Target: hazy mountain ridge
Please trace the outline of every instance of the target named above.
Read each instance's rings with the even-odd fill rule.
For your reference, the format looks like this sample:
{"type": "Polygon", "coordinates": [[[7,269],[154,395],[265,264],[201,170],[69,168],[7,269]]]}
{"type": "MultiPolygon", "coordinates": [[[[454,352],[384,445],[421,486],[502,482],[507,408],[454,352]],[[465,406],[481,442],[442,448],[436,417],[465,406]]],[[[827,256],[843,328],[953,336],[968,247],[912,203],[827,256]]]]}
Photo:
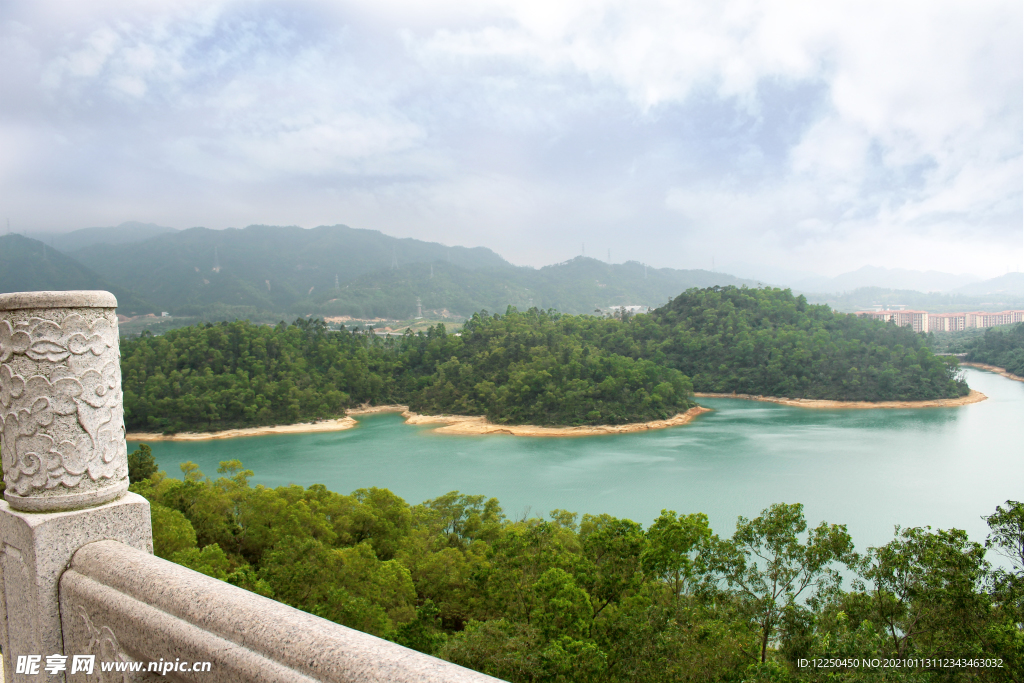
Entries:
{"type": "Polygon", "coordinates": [[[117,297],[120,310],[130,314],[153,312],[153,304],[145,300],[129,289],[113,284],[74,259],[38,240],[12,233],[0,237],[0,292],[32,291],[109,290],[117,297]]]}
{"type": "Polygon", "coordinates": [[[960,287],[955,292],[961,294],[971,296],[996,296],[1024,298],[1024,273],[1011,272],[1001,276],[980,282],[974,283],[960,287]]]}
{"type": "Polygon", "coordinates": [[[295,314],[306,315],[405,318],[414,311],[416,298],[421,298],[423,310],[445,310],[464,317],[482,309],[502,313],[509,305],[525,310],[534,306],[544,310],[552,308],[565,313],[593,313],[596,308],[631,305],[657,307],[689,288],[717,285],[753,286],[757,283],[729,275],[700,270],[648,269],[641,263],[609,264],[592,258],[578,257],[569,261],[537,269],[522,267],[468,271],[444,262],[418,264],[367,274],[295,304],[290,308],[295,314]]]}
{"type": "Polygon", "coordinates": [[[953,274],[935,271],[917,271],[899,268],[889,268],[874,266],[865,266],[857,270],[841,274],[832,278],[822,277],[802,279],[792,283],[794,289],[802,291],[838,293],[868,287],[925,292],[944,292],[953,290],[979,281],[979,277],[969,274],[953,274]]]}
{"type": "MultiPolygon", "coordinates": [[[[622,305],[659,306],[689,288],[728,285],[757,287],[763,282],[719,272],[646,267],[636,262],[613,264],[584,256],[540,268],[516,267],[488,248],[454,247],[339,225],[308,228],[255,225],[242,229],[212,230],[200,227],[180,231],[151,224],[126,223],[110,228],[89,228],[69,233],[59,244],[89,243],[69,256],[31,238],[11,234],[0,258],[5,267],[0,284],[4,290],[100,288],[116,292],[125,312],[169,312],[214,319],[259,316],[343,316],[403,319],[415,315],[418,297],[424,312],[435,311],[462,317],[483,309],[499,313],[510,305],[524,310],[532,306],[570,313],[593,313],[595,309],[622,305]]],[[[1024,307],[1024,275],[1011,273],[988,281],[974,282],[944,293],[875,286],[830,293],[802,290],[812,303],[825,303],[846,313],[879,305],[902,305],[937,312],[1024,307]]],[[[967,276],[867,267],[820,282],[838,284],[868,277],[914,279],[950,283],[967,276]]]]}
{"type": "Polygon", "coordinates": [[[244,229],[213,230],[194,228],[125,245],[94,245],[73,253],[83,263],[98,270],[112,262],[129,264],[146,263],[143,271],[130,267],[111,272],[110,278],[122,286],[133,288],[163,307],[222,304],[257,307],[282,311],[318,290],[323,291],[364,274],[418,262],[447,261],[468,269],[512,266],[488,248],[448,247],[435,243],[389,237],[377,231],[353,229],[342,225],[305,229],[297,227],[251,226],[244,229]]]}
{"type": "Polygon", "coordinates": [[[54,248],[68,254],[96,244],[125,244],[139,242],[160,234],[177,232],[177,229],[150,223],[127,221],[116,226],[104,227],[89,227],[65,233],[28,233],[24,236],[41,241],[54,248]]]}
{"type": "Polygon", "coordinates": [[[1024,295],[1007,294],[998,297],[986,296],[972,296],[959,292],[935,293],[926,293],[910,290],[901,290],[876,287],[864,287],[852,291],[835,294],[823,293],[804,293],[810,303],[824,303],[841,312],[852,312],[869,309],[878,305],[889,307],[901,305],[911,309],[924,310],[934,313],[959,312],[977,310],[1024,309],[1024,295]]]}

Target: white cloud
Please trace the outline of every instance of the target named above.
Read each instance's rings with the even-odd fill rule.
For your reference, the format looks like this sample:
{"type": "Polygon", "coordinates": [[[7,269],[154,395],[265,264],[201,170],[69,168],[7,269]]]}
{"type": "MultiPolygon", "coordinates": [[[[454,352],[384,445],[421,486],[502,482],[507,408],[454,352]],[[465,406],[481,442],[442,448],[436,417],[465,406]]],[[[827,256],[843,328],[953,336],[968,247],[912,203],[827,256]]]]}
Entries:
{"type": "MultiPolygon", "coordinates": [[[[799,257],[825,270],[873,252],[860,244],[905,244],[933,268],[970,254],[979,272],[1003,270],[1002,257],[986,265],[981,255],[1021,240],[1022,7],[1010,0],[951,3],[929,1],[661,0],[533,0],[325,2],[200,2],[196,0],[66,2],[41,0],[0,9],[0,59],[14,67],[1,74],[0,131],[0,193],[65,207],[64,221],[96,222],[81,211],[101,205],[103,217],[123,204],[126,219],[233,225],[251,222],[351,222],[413,236],[420,229],[503,246],[511,259],[542,264],[587,233],[630,229],[631,257],[681,266],[687,249],[723,250],[730,241],[752,246],[782,263],[799,257]],[[184,209],[178,195],[197,186],[208,190],[184,209]],[[76,188],[87,188],[94,200],[82,203],[76,188]],[[703,231],[679,230],[680,220],[703,231]]],[[[26,199],[5,200],[29,221],[45,212],[26,199]]]]}

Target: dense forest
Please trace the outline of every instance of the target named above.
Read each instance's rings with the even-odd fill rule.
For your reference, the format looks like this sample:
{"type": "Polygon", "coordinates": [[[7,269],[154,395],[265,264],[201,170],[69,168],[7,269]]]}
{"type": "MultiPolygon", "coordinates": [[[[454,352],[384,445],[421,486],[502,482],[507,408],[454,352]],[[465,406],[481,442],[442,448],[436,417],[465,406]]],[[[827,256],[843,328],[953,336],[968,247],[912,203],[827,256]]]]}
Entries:
{"type": "Polygon", "coordinates": [[[968,394],[954,360],[936,356],[929,350],[926,337],[906,328],[833,312],[827,305],[809,305],[803,297],[794,297],[788,290],[733,288],[690,289],[664,307],[635,322],[632,337],[645,343],[643,355],[691,376],[696,392],[728,392],[804,398],[856,400],[912,400],[968,394]]]}
{"type": "Polygon", "coordinates": [[[809,525],[799,504],[775,504],[753,519],[739,518],[731,538],[714,535],[705,514],[665,511],[645,529],[632,520],[554,510],[548,519],[506,517],[498,500],[455,492],[412,506],[386,489],[361,489],[344,496],[321,486],[267,488],[248,484],[251,473],[237,461],[222,462],[217,480],[206,478],[193,463],[182,464],[183,480],[159,474],[146,445],[129,456],[132,489],[151,501],[155,552],[162,557],[325,618],[516,683],[739,681],[1020,681],[1024,675],[1024,505],[1010,500],[987,517],[991,533],[985,545],[971,542],[962,530],[898,529],[890,543],[858,553],[843,524],[809,525]],[[917,660],[913,668],[863,666],[862,658],[917,660]],[[822,658],[847,664],[822,669],[799,664],[822,658]]]}
{"type": "Polygon", "coordinates": [[[262,326],[244,322],[207,324],[128,339],[122,345],[122,369],[127,428],[131,431],[173,431],[287,423],[339,416],[347,408],[362,404],[403,403],[420,412],[484,415],[495,423],[550,425],[616,424],[663,419],[691,407],[693,390],[847,400],[910,400],[965,395],[968,390],[953,359],[938,358],[928,349],[925,338],[907,329],[834,313],[826,306],[814,306],[785,290],[718,287],[688,291],[654,313],[620,319],[509,309],[504,315],[475,314],[456,335],[438,325],[427,332],[382,339],[358,329],[330,331],[320,319],[299,319],[293,325],[262,326]]]}
{"type": "Polygon", "coordinates": [[[1004,368],[1010,373],[1020,376],[1024,376],[1024,322],[1012,326],[988,328],[981,337],[970,340],[963,345],[963,350],[967,352],[966,361],[982,363],[1004,368]]]}
{"type": "Polygon", "coordinates": [[[617,322],[532,311],[523,314],[513,310],[502,316],[478,315],[466,323],[460,337],[447,333],[441,324],[424,334],[385,339],[355,331],[330,332],[321,321],[298,320],[294,325],[258,326],[243,322],[204,325],[172,331],[161,337],[145,335],[122,343],[122,369],[127,429],[172,431],[283,423],[338,416],[348,407],[363,404],[405,403],[418,412],[484,415],[496,423],[552,425],[610,424],[664,419],[692,407],[690,382],[679,371],[644,360],[617,355],[585,341],[579,326],[613,325],[617,322]]]}

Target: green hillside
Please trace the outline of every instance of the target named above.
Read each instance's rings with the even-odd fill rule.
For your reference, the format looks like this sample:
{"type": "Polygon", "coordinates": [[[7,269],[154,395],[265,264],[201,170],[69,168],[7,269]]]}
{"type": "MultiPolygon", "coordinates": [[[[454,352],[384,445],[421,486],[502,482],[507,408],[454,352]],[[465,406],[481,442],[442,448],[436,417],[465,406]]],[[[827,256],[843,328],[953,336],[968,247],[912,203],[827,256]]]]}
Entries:
{"type": "Polygon", "coordinates": [[[397,239],[372,230],[358,230],[338,225],[306,229],[295,227],[251,226],[244,229],[213,230],[198,228],[160,235],[134,244],[94,245],[77,251],[72,255],[88,267],[97,268],[112,261],[126,266],[109,276],[117,285],[133,289],[166,310],[178,313],[181,307],[192,313],[209,305],[244,306],[281,312],[318,291],[333,289],[336,282],[347,282],[366,273],[423,262],[444,261],[467,269],[510,267],[502,258],[485,248],[452,247],[409,239],[397,239]]]}
{"type": "Polygon", "coordinates": [[[136,221],[127,221],[116,226],[102,227],[91,227],[60,234],[47,234],[43,233],[28,235],[48,242],[65,253],[70,254],[76,251],[90,246],[104,244],[125,244],[139,242],[161,234],[178,232],[175,229],[150,223],[144,223],[136,221]]]}
{"type": "Polygon", "coordinates": [[[534,307],[572,314],[592,313],[599,308],[634,305],[656,307],[689,288],[716,285],[753,284],[732,276],[700,270],[648,269],[638,263],[610,264],[590,258],[578,257],[566,262],[541,268],[511,268],[468,270],[443,262],[414,264],[396,269],[370,273],[296,303],[288,310],[295,315],[407,318],[415,314],[417,297],[421,298],[423,311],[447,311],[463,318],[481,310],[503,311],[510,305],[525,310],[534,307]]]}
{"type": "Polygon", "coordinates": [[[310,230],[294,227],[252,226],[241,230],[210,230],[203,228],[160,234],[132,244],[94,244],[71,253],[87,267],[98,269],[112,262],[125,265],[108,277],[119,286],[133,290],[176,316],[194,316],[212,319],[259,316],[343,316],[406,319],[415,315],[417,296],[425,311],[445,311],[457,317],[467,317],[480,310],[504,311],[510,304],[524,310],[534,306],[576,314],[619,305],[658,306],[690,287],[755,284],[729,275],[700,270],[653,269],[638,263],[613,264],[582,257],[538,269],[513,266],[488,249],[458,247],[390,237],[376,231],[328,225],[310,230]]]}
{"type": "Polygon", "coordinates": [[[321,292],[314,292],[312,297],[297,302],[288,309],[294,315],[311,315],[324,317],[347,315],[359,318],[407,319],[415,316],[417,296],[421,299],[423,311],[441,314],[444,310],[457,317],[466,317],[478,310],[504,310],[509,304],[527,308],[532,292],[517,282],[518,269],[512,268],[470,270],[441,261],[434,263],[422,263],[368,273],[321,292]]]}
{"type": "Polygon", "coordinates": [[[112,284],[84,265],[41,242],[18,234],[0,235],[0,292],[83,290],[105,290],[113,292],[118,300],[120,312],[132,315],[153,312],[154,306],[127,288],[112,284]]]}
{"type": "Polygon", "coordinates": [[[648,358],[690,376],[695,392],[734,392],[747,394],[818,399],[881,401],[886,400],[919,400],[966,395],[969,389],[960,377],[955,360],[936,357],[928,347],[926,337],[909,329],[832,311],[828,306],[808,304],[804,297],[794,297],[789,290],[730,288],[691,289],[648,316],[640,316],[630,323],[630,332],[602,344],[613,352],[648,358]]]}

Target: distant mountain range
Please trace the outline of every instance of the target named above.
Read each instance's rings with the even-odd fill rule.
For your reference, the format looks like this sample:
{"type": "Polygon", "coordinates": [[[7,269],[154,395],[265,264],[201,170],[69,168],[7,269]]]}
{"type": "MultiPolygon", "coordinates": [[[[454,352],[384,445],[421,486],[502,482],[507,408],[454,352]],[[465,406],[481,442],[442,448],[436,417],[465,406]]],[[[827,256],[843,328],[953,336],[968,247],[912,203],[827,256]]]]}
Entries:
{"type": "MultiPolygon", "coordinates": [[[[125,223],[114,227],[85,229],[62,235],[42,235],[44,241],[18,235],[0,236],[0,290],[106,289],[116,293],[122,312],[133,314],[164,311],[209,319],[248,317],[259,311],[263,317],[309,315],[401,319],[412,317],[418,309],[464,317],[480,310],[503,311],[509,305],[583,313],[622,305],[659,306],[690,287],[761,285],[760,281],[705,270],[655,269],[636,262],[614,264],[583,257],[537,269],[514,266],[489,249],[448,246],[339,225],[313,228],[262,226],[222,230],[199,228],[180,230],[144,223],[125,223]]],[[[972,276],[868,267],[832,278],[804,278],[793,288],[810,299],[848,312],[881,304],[900,304],[936,311],[983,307],[1024,306],[1024,274],[1013,273],[980,283],[972,276]]]]}
{"type": "Polygon", "coordinates": [[[943,292],[955,290],[978,282],[979,278],[973,275],[965,274],[956,275],[934,271],[921,272],[897,268],[888,268],[873,266],[865,266],[860,269],[831,278],[817,277],[802,279],[792,283],[793,289],[808,292],[825,292],[832,293],[845,292],[866,287],[877,287],[901,290],[911,290],[923,292],[943,292]]]}
{"type": "Polygon", "coordinates": [[[981,282],[977,282],[956,288],[955,293],[978,297],[1024,297],[1024,273],[1012,272],[995,278],[981,282]]]}
{"type": "MultiPolygon", "coordinates": [[[[864,286],[841,290],[822,290],[801,292],[813,303],[825,303],[837,310],[848,312],[867,309],[877,305],[890,306],[901,305],[937,313],[970,310],[1024,309],[1024,273],[1010,272],[992,279],[968,284],[945,290],[928,290],[905,287],[864,286]]],[[[896,274],[889,279],[886,272],[881,272],[878,281],[885,282],[911,281],[920,274],[919,282],[937,284],[944,278],[947,284],[965,276],[938,272],[922,272],[907,270],[889,270],[887,274],[896,274]]],[[[839,276],[829,282],[856,283],[868,267],[839,276]]]]}
{"type": "Polygon", "coordinates": [[[0,292],[51,290],[105,290],[113,292],[118,300],[120,309],[131,314],[152,312],[155,306],[131,290],[112,283],[78,261],[50,247],[46,243],[17,234],[0,235],[0,292]]]}
{"type": "Polygon", "coordinates": [[[869,309],[878,305],[889,307],[900,305],[910,309],[925,310],[933,313],[956,312],[979,310],[991,310],[1024,309],[1024,294],[1014,294],[1007,292],[999,294],[970,295],[959,292],[934,292],[926,293],[910,290],[902,290],[874,287],[865,287],[837,294],[805,294],[810,303],[824,303],[841,312],[852,312],[869,309]]]}
{"type": "Polygon", "coordinates": [[[757,286],[754,282],[719,273],[700,270],[653,269],[639,263],[611,264],[581,256],[566,262],[537,269],[520,267],[468,270],[442,262],[412,264],[392,270],[373,272],[326,290],[294,305],[291,309],[298,314],[378,316],[404,318],[411,302],[421,299],[423,311],[445,311],[465,315],[484,309],[493,312],[503,312],[509,304],[523,310],[536,306],[542,309],[552,308],[567,313],[592,313],[599,309],[630,305],[657,307],[689,288],[718,285],[757,286]]]}
{"type": "MultiPolygon", "coordinates": [[[[417,263],[441,262],[469,270],[484,268],[501,270],[514,268],[490,249],[455,247],[409,239],[397,239],[372,230],[358,230],[339,225],[305,229],[297,227],[253,226],[243,229],[213,230],[198,228],[157,235],[132,244],[95,244],[69,253],[76,259],[97,272],[105,272],[113,262],[120,267],[107,271],[112,282],[133,290],[167,311],[187,309],[195,313],[211,305],[256,307],[268,311],[288,311],[297,302],[368,273],[389,271],[417,263]]],[[[415,299],[407,303],[409,310],[415,310],[415,299]]]]}
{"type": "Polygon", "coordinates": [[[416,314],[418,297],[424,311],[444,312],[463,318],[479,310],[504,311],[507,306],[552,308],[568,313],[584,313],[619,305],[659,306],[688,288],[716,285],[756,286],[756,282],[709,271],[648,268],[639,263],[611,264],[583,257],[538,269],[514,266],[487,248],[452,247],[418,240],[394,238],[372,230],[359,230],[340,225],[314,228],[253,226],[243,229],[213,230],[200,228],[178,231],[147,224],[124,224],[115,228],[90,228],[51,240],[64,254],[39,241],[17,235],[0,238],[20,245],[15,249],[0,241],[0,249],[12,257],[33,245],[33,256],[23,259],[23,270],[10,270],[2,281],[2,290],[98,288],[113,290],[127,313],[168,311],[172,314],[216,318],[251,315],[254,310],[281,316],[300,315],[407,318],[416,314]],[[31,268],[46,253],[62,262],[58,268],[31,268]],[[141,225],[140,240],[130,241],[131,231],[141,225]]]}
{"type": "Polygon", "coordinates": [[[124,244],[138,242],[157,235],[166,233],[177,232],[176,229],[149,223],[130,221],[111,227],[93,227],[81,229],[67,233],[29,233],[25,236],[41,241],[62,251],[68,253],[96,244],[124,244]]]}

